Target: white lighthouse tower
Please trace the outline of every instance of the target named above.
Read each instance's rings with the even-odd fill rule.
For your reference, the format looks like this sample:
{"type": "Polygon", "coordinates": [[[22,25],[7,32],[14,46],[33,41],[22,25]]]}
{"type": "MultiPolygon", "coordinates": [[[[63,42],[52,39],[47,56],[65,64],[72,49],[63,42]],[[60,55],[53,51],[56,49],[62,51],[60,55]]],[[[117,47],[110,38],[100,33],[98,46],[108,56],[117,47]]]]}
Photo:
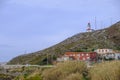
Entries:
{"type": "Polygon", "coordinates": [[[91,29],[91,26],[90,21],[87,26],[87,32],[93,32],[95,30],[91,29]]]}

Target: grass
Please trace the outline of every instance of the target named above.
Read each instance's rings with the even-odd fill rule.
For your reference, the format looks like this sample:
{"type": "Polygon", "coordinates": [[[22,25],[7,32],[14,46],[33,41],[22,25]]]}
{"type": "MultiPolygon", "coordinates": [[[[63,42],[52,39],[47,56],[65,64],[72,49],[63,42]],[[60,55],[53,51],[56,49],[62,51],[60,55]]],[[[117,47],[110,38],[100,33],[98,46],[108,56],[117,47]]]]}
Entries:
{"type": "Polygon", "coordinates": [[[85,63],[84,62],[76,61],[67,61],[69,62],[60,63],[55,67],[44,71],[42,75],[43,79],[44,80],[64,80],[71,79],[72,80],[72,77],[76,79],[73,80],[77,79],[75,80],[83,79],[84,78],[83,74],[86,70],[87,72],[87,67],[85,63]]]}
{"type": "MultiPolygon", "coordinates": [[[[78,61],[67,61],[69,62],[65,62],[57,64],[56,67],[50,68],[42,68],[30,67],[26,67],[23,72],[24,73],[18,76],[14,79],[12,80],[120,80],[120,61],[108,61],[100,63],[94,64],[93,67],[88,68],[84,62],[78,61]]],[[[20,69],[16,70],[15,68],[15,70],[19,72],[20,69]]],[[[3,76],[7,77],[5,75],[1,75],[3,78],[3,76]]]]}
{"type": "MultiPolygon", "coordinates": [[[[23,71],[17,76],[12,80],[42,80],[41,75],[42,71],[46,68],[33,67],[25,67],[23,71]]],[[[16,71],[17,71],[17,70],[16,69],[16,71]]],[[[15,72],[15,71],[14,70],[14,72],[15,72]]]]}
{"type": "Polygon", "coordinates": [[[84,62],[76,61],[71,61],[69,62],[61,63],[57,65],[57,67],[49,69],[43,72],[42,76],[43,78],[43,80],[120,80],[120,61],[110,61],[109,63],[109,61],[93,65],[93,67],[91,68],[87,68],[87,67],[84,62]]]}
{"type": "Polygon", "coordinates": [[[13,76],[8,75],[4,74],[0,74],[0,80],[10,80],[14,78],[13,76]]]}
{"type": "Polygon", "coordinates": [[[94,66],[94,67],[90,69],[89,73],[90,77],[90,80],[97,80],[95,79],[100,80],[120,80],[120,61],[113,61],[109,62],[105,62],[95,65],[94,66]]]}

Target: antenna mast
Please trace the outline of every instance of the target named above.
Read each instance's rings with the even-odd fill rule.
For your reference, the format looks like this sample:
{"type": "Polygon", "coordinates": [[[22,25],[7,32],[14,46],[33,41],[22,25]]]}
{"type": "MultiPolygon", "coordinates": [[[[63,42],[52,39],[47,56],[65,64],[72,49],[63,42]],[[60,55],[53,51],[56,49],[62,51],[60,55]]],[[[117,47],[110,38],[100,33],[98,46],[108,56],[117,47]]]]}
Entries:
{"type": "Polygon", "coordinates": [[[97,25],[96,18],[95,16],[95,31],[97,29],[97,25]]]}

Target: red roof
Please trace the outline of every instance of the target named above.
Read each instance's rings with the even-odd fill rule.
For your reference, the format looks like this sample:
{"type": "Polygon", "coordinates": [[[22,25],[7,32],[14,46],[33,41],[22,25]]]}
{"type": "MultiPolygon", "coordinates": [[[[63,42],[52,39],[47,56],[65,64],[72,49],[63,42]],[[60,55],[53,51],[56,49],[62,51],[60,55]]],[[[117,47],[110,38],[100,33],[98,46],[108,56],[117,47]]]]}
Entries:
{"type": "Polygon", "coordinates": [[[97,53],[95,52],[65,52],[66,55],[73,54],[84,54],[82,53],[86,54],[97,53]]]}

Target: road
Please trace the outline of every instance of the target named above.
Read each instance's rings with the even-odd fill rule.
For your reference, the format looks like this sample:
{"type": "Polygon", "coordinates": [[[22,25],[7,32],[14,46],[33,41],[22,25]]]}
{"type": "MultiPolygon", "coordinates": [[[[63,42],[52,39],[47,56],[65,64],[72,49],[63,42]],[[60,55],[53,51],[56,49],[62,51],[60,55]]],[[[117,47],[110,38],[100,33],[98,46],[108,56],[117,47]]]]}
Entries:
{"type": "Polygon", "coordinates": [[[8,69],[16,68],[29,67],[42,67],[40,68],[45,67],[47,67],[45,68],[50,67],[56,67],[53,65],[0,65],[1,68],[8,69]]]}

